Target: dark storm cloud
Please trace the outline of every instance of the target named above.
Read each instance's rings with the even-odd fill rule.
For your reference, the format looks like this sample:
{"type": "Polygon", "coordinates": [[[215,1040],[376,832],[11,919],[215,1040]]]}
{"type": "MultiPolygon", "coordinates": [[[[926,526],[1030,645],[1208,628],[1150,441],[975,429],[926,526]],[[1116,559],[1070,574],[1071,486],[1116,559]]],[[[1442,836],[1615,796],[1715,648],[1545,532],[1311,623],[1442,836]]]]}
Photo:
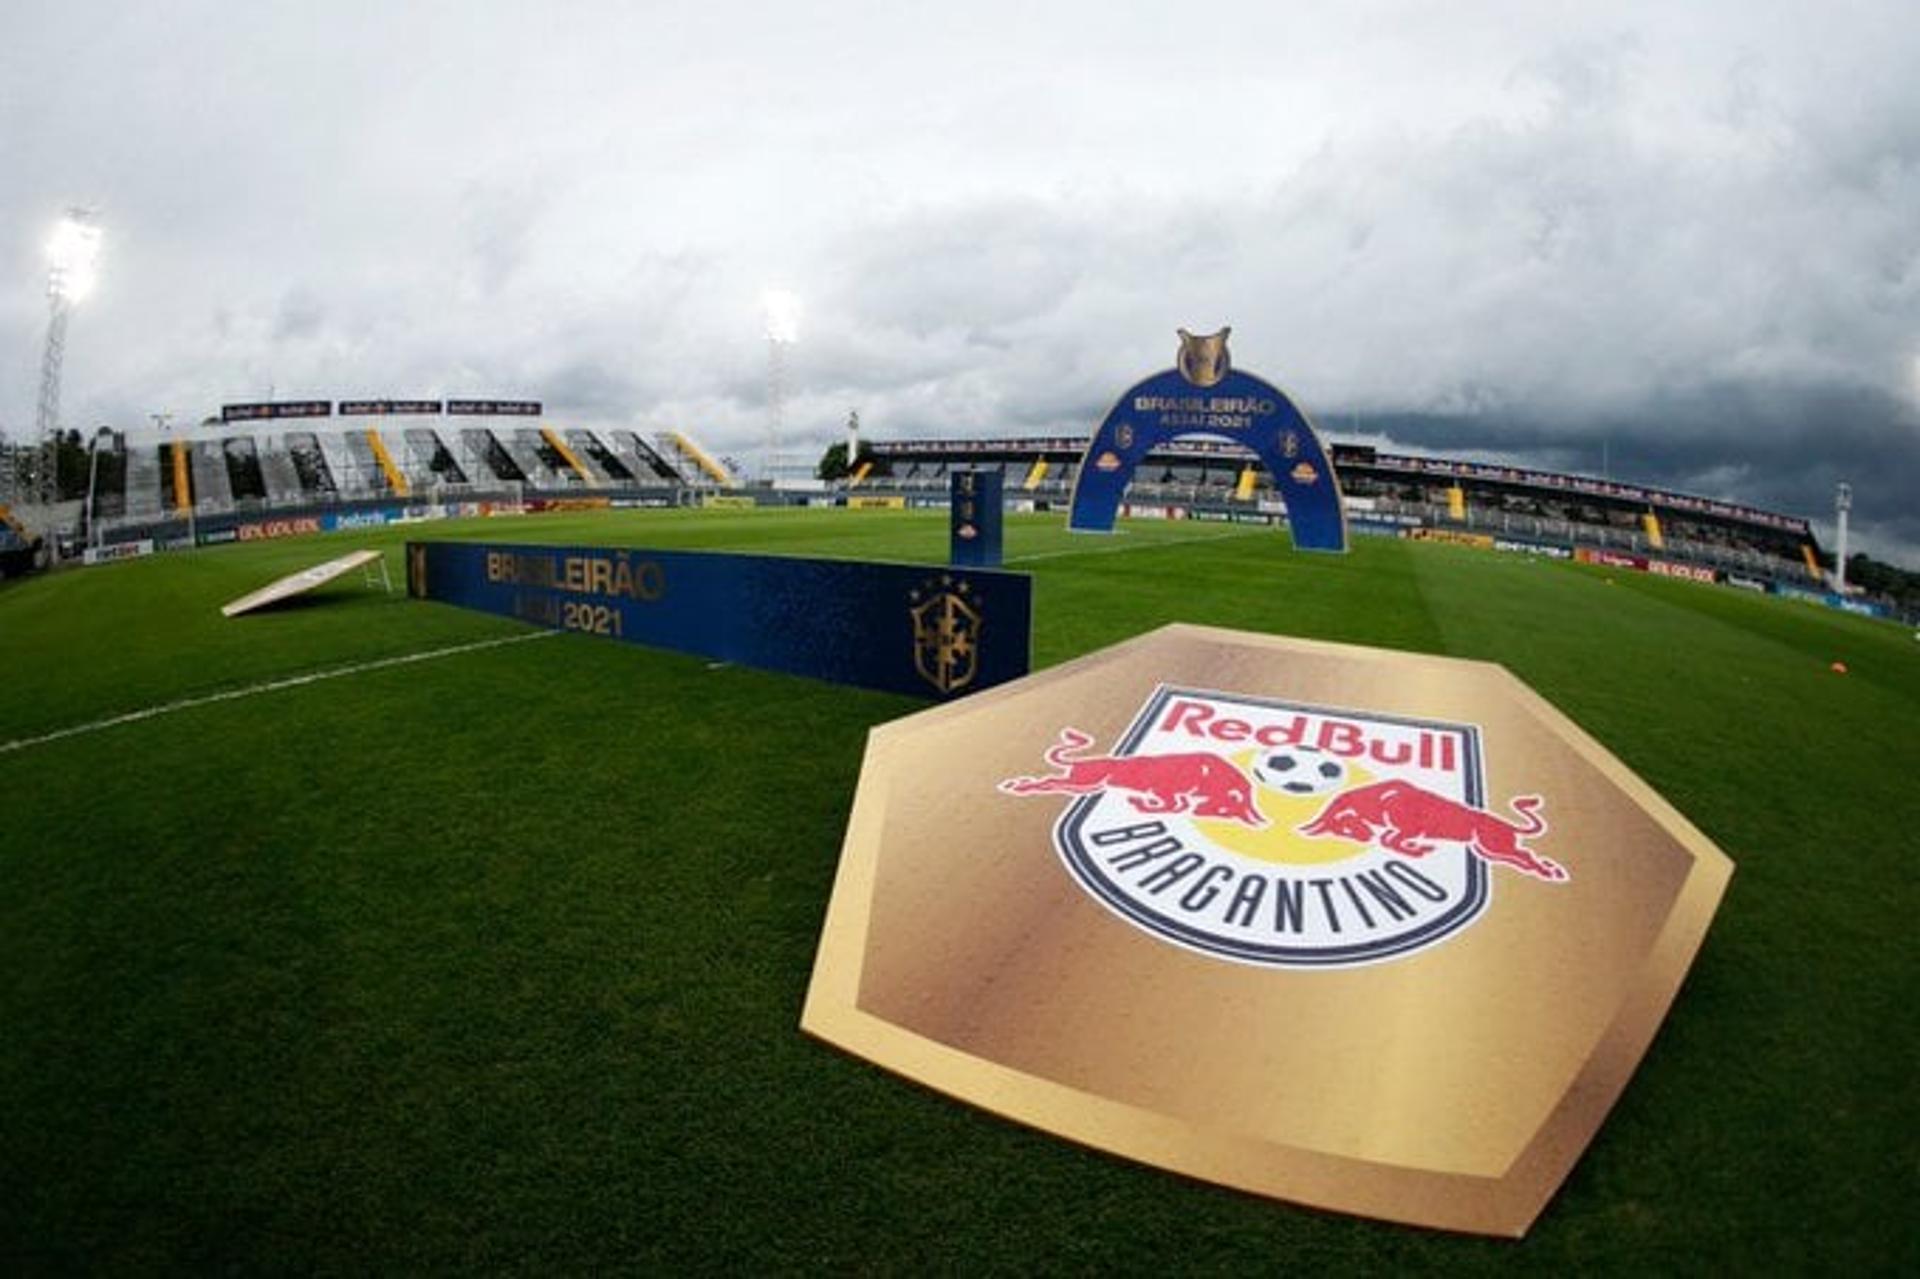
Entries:
{"type": "Polygon", "coordinates": [[[1475,418],[1386,412],[1363,419],[1363,432],[1416,450],[1453,455],[1489,455],[1586,473],[1685,492],[1729,495],[1766,508],[1810,518],[1830,537],[1836,484],[1851,484],[1857,509],[1875,511],[1874,532],[1890,549],[1911,555],[1920,545],[1920,413],[1876,388],[1796,385],[1762,386],[1726,383],[1661,392],[1629,414],[1589,418],[1574,426],[1506,413],[1475,418]]]}

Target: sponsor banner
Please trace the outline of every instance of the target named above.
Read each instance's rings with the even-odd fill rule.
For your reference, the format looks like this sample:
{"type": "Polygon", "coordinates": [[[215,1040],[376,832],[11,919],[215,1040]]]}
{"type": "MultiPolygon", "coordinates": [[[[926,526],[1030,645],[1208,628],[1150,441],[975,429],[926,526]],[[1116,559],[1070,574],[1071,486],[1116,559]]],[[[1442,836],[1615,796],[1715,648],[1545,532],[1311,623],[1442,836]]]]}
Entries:
{"type": "Polygon", "coordinates": [[[1129,504],[1121,506],[1121,514],[1128,518],[1167,520],[1182,520],[1188,518],[1189,511],[1184,506],[1156,504],[1129,504]]]}
{"type": "Polygon", "coordinates": [[[1671,1005],[1728,882],[1732,864],[1648,785],[1509,672],[1484,663],[1174,625],[966,701],[882,726],[870,739],[802,1020],[804,1029],[925,1084],[1049,1132],[1189,1175],[1313,1205],[1456,1230],[1522,1235],[1594,1135],[1671,1005]]]}
{"type": "Polygon", "coordinates": [[[161,540],[157,544],[159,549],[165,551],[172,551],[192,549],[195,544],[194,538],[187,536],[177,536],[161,540]]]}
{"type": "Polygon", "coordinates": [[[871,509],[902,510],[906,509],[906,499],[902,496],[886,496],[854,495],[847,498],[847,509],[871,509]]]}
{"type": "Polygon", "coordinates": [[[141,540],[86,548],[83,555],[83,563],[89,566],[152,555],[156,548],[153,539],[141,540]]]}
{"type": "Polygon", "coordinates": [[[445,403],[445,411],[447,415],[514,416],[539,416],[543,411],[542,402],[535,400],[456,399],[448,399],[445,403]]]}
{"type": "Polygon", "coordinates": [[[1343,503],[1349,513],[1360,512],[1371,513],[1376,510],[1377,504],[1375,498],[1360,496],[1343,496],[1343,503]]]}
{"type": "Polygon", "coordinates": [[[1232,514],[1226,510],[1194,508],[1190,513],[1190,518],[1195,521],[1224,523],[1231,522],[1232,514]]]}
{"type": "Polygon", "coordinates": [[[1833,592],[1820,592],[1778,583],[1775,587],[1775,594],[1809,604],[1817,604],[1862,616],[1881,618],[1889,616],[1889,611],[1882,606],[1862,600],[1845,597],[1833,592]]]}
{"type": "Polygon", "coordinates": [[[502,501],[484,501],[478,504],[479,514],[484,517],[503,517],[524,515],[527,511],[524,502],[502,501]]]}
{"type": "Polygon", "coordinates": [[[1362,515],[1349,516],[1348,524],[1351,531],[1361,535],[1392,537],[1398,538],[1407,535],[1408,527],[1393,519],[1362,515]]]}
{"type": "Polygon", "coordinates": [[[1580,547],[1574,550],[1575,562],[1600,566],[1646,571],[1650,562],[1642,556],[1617,552],[1600,548],[1580,547]]]}
{"type": "Polygon", "coordinates": [[[567,630],[574,630],[843,684],[948,699],[1025,675],[1030,661],[1031,585],[1027,575],[996,571],[682,551],[414,542],[408,543],[409,594],[567,630]]]}
{"type": "Polygon", "coordinates": [[[577,512],[605,510],[611,507],[611,499],[606,496],[594,497],[564,498],[531,498],[526,501],[527,510],[534,512],[577,512]]]}
{"type": "Polygon", "coordinates": [[[221,416],[223,422],[275,419],[327,417],[332,415],[332,404],[325,400],[313,401],[261,402],[222,405],[221,416]]]}
{"type": "Polygon", "coordinates": [[[727,509],[753,509],[757,504],[751,496],[706,493],[701,496],[701,506],[706,508],[727,509]]]}
{"type": "Polygon", "coordinates": [[[1655,559],[1649,561],[1647,566],[1650,572],[1656,575],[1698,582],[1709,583],[1715,582],[1718,577],[1717,571],[1709,567],[1655,559]]]}
{"type": "Polygon", "coordinates": [[[1494,549],[1495,540],[1491,535],[1448,529],[1419,527],[1409,531],[1408,536],[1415,540],[1440,542],[1486,550],[1494,549]]]}
{"type": "Polygon", "coordinates": [[[1722,580],[1726,585],[1740,589],[1764,594],[1768,589],[1767,584],[1761,580],[1737,574],[1727,573],[1722,580]]]}
{"type": "Polygon", "coordinates": [[[312,516],[265,520],[240,524],[234,531],[240,541],[262,540],[318,533],[323,531],[321,518],[312,516]]]}
{"type": "Polygon", "coordinates": [[[361,528],[381,527],[393,521],[397,517],[395,512],[383,509],[331,513],[322,517],[323,527],[328,531],[342,531],[361,528]]]}
{"type": "MultiPolygon", "coordinates": [[[[618,497],[611,499],[610,506],[615,509],[645,509],[671,507],[671,499],[665,495],[650,495],[638,497],[618,497]]],[[[809,505],[825,505],[830,503],[819,501],[810,501],[809,505]]]]}
{"type": "Polygon", "coordinates": [[[1229,514],[1232,523],[1271,526],[1277,523],[1284,523],[1284,518],[1265,513],[1244,511],[1234,511],[1229,514]]]}
{"type": "Polygon", "coordinates": [[[435,399],[414,399],[408,400],[377,399],[373,400],[345,400],[337,402],[338,415],[345,416],[426,415],[440,415],[443,410],[442,401],[435,399]]]}
{"type": "Polygon", "coordinates": [[[1560,560],[1572,560],[1574,552],[1570,547],[1505,538],[1494,538],[1494,549],[1502,552],[1524,554],[1560,560]]]}
{"type": "Polygon", "coordinates": [[[1014,513],[1028,514],[1035,512],[1035,503],[1030,499],[1021,498],[1010,501],[1007,505],[1008,510],[1014,513]]]}
{"type": "Polygon", "coordinates": [[[238,530],[232,526],[213,529],[203,529],[198,531],[197,538],[199,545],[206,546],[216,545],[234,542],[238,540],[239,536],[238,530]]]}

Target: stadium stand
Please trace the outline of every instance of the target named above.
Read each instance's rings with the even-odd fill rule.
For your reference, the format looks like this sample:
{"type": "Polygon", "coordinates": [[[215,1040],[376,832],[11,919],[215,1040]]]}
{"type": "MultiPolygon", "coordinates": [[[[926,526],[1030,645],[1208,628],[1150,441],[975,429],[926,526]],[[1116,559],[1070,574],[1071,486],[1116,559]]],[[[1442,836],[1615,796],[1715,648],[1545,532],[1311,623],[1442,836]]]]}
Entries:
{"type": "Polygon", "coordinates": [[[158,518],[162,511],[162,470],[159,446],[149,443],[125,446],[125,477],[122,488],[123,505],[122,514],[126,519],[158,518]]]}
{"type": "Polygon", "coordinates": [[[667,431],[656,436],[656,441],[663,455],[674,458],[681,473],[689,482],[726,485],[733,484],[733,478],[726,469],[684,431],[667,431]]]}
{"type": "Polygon", "coordinates": [[[462,454],[467,464],[464,470],[482,483],[488,478],[517,485],[528,483],[528,477],[518,466],[493,432],[485,428],[464,428],[459,432],[462,454]]]}
{"type": "Polygon", "coordinates": [[[333,478],[338,493],[344,496],[366,496],[380,491],[375,482],[380,479],[377,465],[366,448],[364,438],[355,433],[316,433],[313,438],[326,470],[333,478]],[[364,465],[359,454],[349,444],[349,438],[358,440],[361,453],[365,454],[364,465]]]}
{"type": "Polygon", "coordinates": [[[560,476],[559,466],[565,465],[542,438],[538,430],[522,428],[507,433],[502,443],[513,463],[527,478],[527,482],[537,487],[565,488],[567,482],[560,476]]]}
{"type": "MultiPolygon", "coordinates": [[[[1602,479],[1451,459],[1380,453],[1366,446],[1334,444],[1332,452],[1353,525],[1379,531],[1418,527],[1449,529],[1569,547],[1584,546],[1666,557],[1774,580],[1807,581],[1815,577],[1807,558],[1818,546],[1806,520],[1724,501],[1602,479]]],[[[1008,476],[1009,493],[1040,508],[1068,502],[1085,437],[1035,437],[998,439],[869,441],[873,458],[892,478],[867,478],[861,489],[931,495],[943,492],[954,466],[997,468],[1008,476]],[[1026,483],[1044,461],[1045,469],[1029,488],[1026,483]]],[[[1274,505],[1272,479],[1247,451],[1224,441],[1189,439],[1172,442],[1139,463],[1128,500],[1172,510],[1225,517],[1274,505]],[[1243,479],[1250,464],[1254,470],[1251,486],[1243,479]]]]}
{"type": "Polygon", "coordinates": [[[431,487],[437,484],[466,484],[469,480],[452,453],[434,430],[424,427],[407,427],[402,433],[405,449],[404,469],[414,486],[431,487]]]}
{"type": "Polygon", "coordinates": [[[634,482],[634,474],[588,430],[573,429],[565,432],[564,439],[576,459],[589,469],[595,479],[604,484],[628,484],[634,482]]]}
{"type": "Polygon", "coordinates": [[[328,498],[336,495],[339,490],[324,452],[315,434],[311,432],[293,432],[284,437],[288,455],[299,478],[301,494],[311,498],[328,498]]]}
{"type": "Polygon", "coordinates": [[[364,431],[353,430],[343,433],[339,438],[339,449],[345,454],[347,470],[352,482],[356,482],[363,493],[391,493],[391,484],[364,431]]]}
{"type": "Polygon", "coordinates": [[[265,498],[269,503],[283,504],[299,500],[308,491],[285,438],[266,437],[259,442],[258,458],[265,489],[265,498]]]}
{"type": "Polygon", "coordinates": [[[652,484],[678,484],[684,482],[678,472],[636,433],[630,430],[617,430],[608,433],[607,439],[612,452],[626,467],[639,483],[652,484]]]}
{"type": "Polygon", "coordinates": [[[264,503],[267,495],[265,479],[254,438],[250,436],[225,437],[222,443],[232,497],[237,504],[249,502],[264,503]]]}
{"type": "Polygon", "coordinates": [[[223,440],[198,440],[191,444],[189,454],[193,504],[197,510],[214,512],[232,509],[234,497],[223,440]]]}

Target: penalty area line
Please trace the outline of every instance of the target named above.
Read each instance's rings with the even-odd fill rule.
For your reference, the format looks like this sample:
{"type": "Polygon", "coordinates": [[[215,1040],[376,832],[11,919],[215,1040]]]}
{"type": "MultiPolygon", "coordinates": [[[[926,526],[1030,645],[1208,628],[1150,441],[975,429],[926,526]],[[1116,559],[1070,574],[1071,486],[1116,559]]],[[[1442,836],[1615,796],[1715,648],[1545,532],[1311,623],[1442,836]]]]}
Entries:
{"type": "Polygon", "coordinates": [[[1251,526],[1227,532],[1113,545],[1032,553],[1004,558],[1003,563],[1009,564],[1076,556],[1096,555],[1188,545],[1254,535],[1272,531],[1270,526],[1251,526]]]}
{"type": "Polygon", "coordinates": [[[374,671],[557,636],[565,632],[542,630],[529,633],[416,652],[282,678],[240,688],[170,702],[24,738],[0,742],[0,756],[109,728],[143,721],[172,713],[374,671]]]}

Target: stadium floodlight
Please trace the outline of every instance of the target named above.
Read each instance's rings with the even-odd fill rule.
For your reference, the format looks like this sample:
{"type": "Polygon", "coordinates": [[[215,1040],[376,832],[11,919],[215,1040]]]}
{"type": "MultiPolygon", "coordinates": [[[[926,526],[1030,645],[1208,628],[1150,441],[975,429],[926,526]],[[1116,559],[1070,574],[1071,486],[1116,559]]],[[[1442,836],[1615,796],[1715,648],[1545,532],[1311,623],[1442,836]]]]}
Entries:
{"type": "Polygon", "coordinates": [[[97,268],[103,232],[96,214],[90,209],[75,208],[69,210],[57,225],[49,241],[47,249],[50,266],[48,285],[49,294],[71,303],[81,300],[91,291],[97,281],[97,268]]]}
{"type": "Polygon", "coordinates": [[[765,478],[770,487],[776,482],[782,461],[780,450],[783,429],[786,374],[786,349],[798,341],[801,307],[800,298],[789,290],[767,289],[762,296],[766,338],[768,343],[768,431],[765,462],[765,478]]]}
{"type": "Polygon", "coordinates": [[[42,364],[37,423],[42,456],[39,499],[50,504],[57,495],[57,439],[59,430],[62,368],[69,307],[90,293],[95,284],[102,233],[97,214],[89,208],[70,208],[56,227],[48,243],[49,268],[48,283],[49,318],[42,364]]]}
{"type": "Polygon", "coordinates": [[[762,297],[767,341],[780,344],[793,344],[799,340],[799,327],[802,310],[800,298],[790,291],[782,289],[768,289],[762,297]]]}

